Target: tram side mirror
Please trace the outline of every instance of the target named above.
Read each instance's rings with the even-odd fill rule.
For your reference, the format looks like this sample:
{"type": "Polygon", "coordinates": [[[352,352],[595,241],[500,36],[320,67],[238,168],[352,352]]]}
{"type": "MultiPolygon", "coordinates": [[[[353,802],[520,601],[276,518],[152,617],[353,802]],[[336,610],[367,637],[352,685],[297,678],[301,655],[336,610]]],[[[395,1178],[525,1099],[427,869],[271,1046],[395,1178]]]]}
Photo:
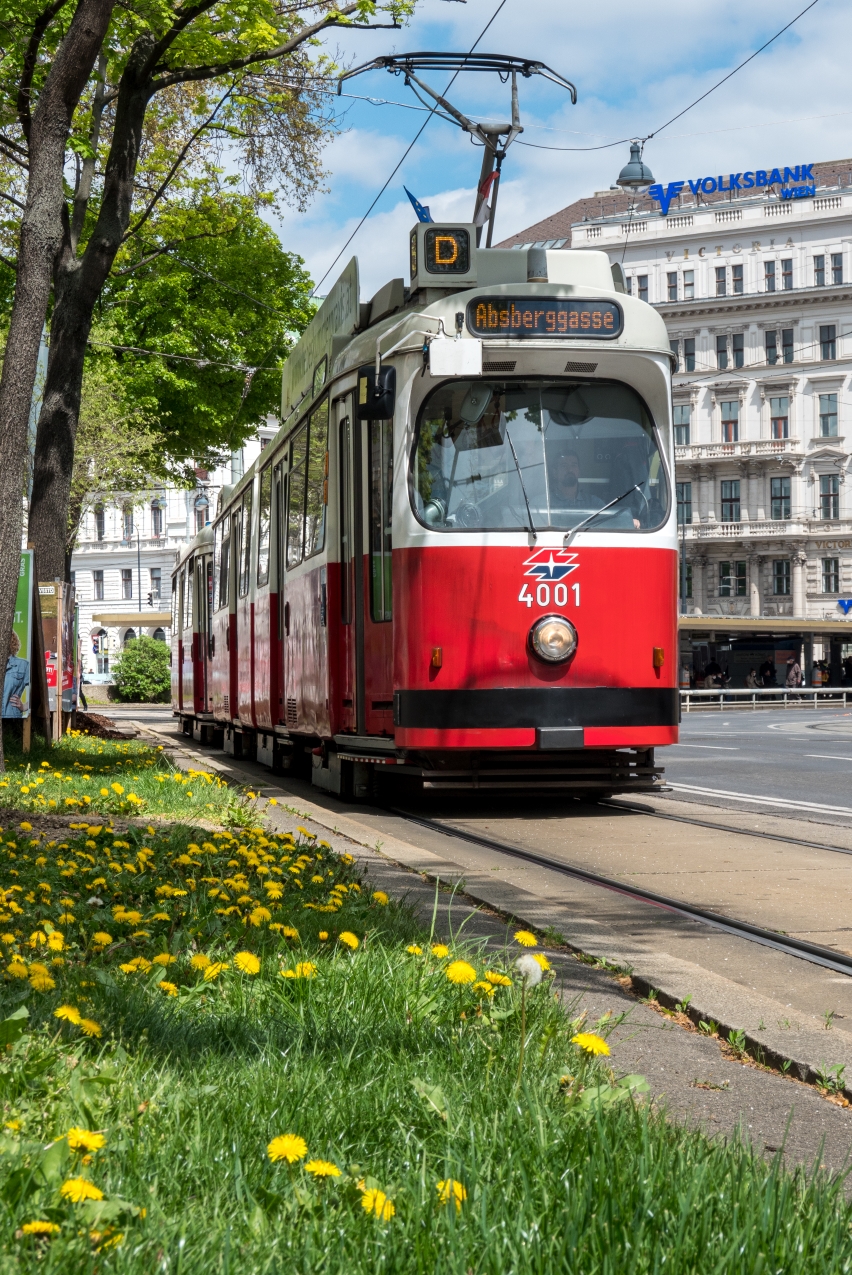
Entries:
{"type": "Polygon", "coordinates": [[[394,416],[396,379],[396,374],[394,366],[382,366],[376,379],[375,365],[371,364],[358,369],[357,418],[365,421],[390,419],[394,416]]]}

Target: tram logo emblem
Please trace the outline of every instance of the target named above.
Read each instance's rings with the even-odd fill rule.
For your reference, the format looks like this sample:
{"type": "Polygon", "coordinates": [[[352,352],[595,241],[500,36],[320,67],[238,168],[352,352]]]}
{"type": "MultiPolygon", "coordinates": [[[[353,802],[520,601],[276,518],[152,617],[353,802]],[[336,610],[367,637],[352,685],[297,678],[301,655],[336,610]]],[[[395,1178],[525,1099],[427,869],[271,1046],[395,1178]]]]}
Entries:
{"type": "Polygon", "coordinates": [[[567,549],[546,549],[542,548],[535,551],[523,564],[527,568],[524,575],[543,581],[554,582],[561,581],[579,567],[577,554],[567,549]]]}

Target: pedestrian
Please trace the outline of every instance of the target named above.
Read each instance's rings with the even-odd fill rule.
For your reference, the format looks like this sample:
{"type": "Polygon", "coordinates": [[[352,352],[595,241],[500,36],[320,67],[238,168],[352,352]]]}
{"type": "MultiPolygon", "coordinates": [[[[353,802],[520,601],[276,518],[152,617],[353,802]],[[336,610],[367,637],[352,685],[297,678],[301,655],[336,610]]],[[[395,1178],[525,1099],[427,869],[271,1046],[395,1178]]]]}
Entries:
{"type": "Polygon", "coordinates": [[[803,681],[802,670],[797,658],[791,655],[787,660],[786,685],[787,689],[794,689],[800,687],[803,681]]]}
{"type": "Polygon", "coordinates": [[[761,664],[759,671],[760,682],[763,688],[774,684],[774,664],[768,659],[761,664]]]}
{"type": "Polygon", "coordinates": [[[746,687],[750,689],[758,689],[762,687],[762,682],[760,679],[756,670],[752,667],[746,679],[746,687]]]}

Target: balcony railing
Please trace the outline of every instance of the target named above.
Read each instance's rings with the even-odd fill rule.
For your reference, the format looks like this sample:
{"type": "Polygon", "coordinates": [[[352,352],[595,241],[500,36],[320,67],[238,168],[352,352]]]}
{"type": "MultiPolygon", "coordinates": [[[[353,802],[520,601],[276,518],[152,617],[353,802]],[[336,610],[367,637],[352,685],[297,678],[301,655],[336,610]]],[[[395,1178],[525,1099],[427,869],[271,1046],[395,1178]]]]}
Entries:
{"type": "Polygon", "coordinates": [[[795,536],[829,536],[848,535],[852,533],[852,520],[842,519],[828,521],[819,519],[777,520],[764,520],[725,522],[688,523],[681,533],[689,540],[715,540],[758,539],[795,536]]]}
{"type": "Polygon", "coordinates": [[[734,442],[724,442],[693,444],[675,447],[676,462],[755,457],[775,458],[782,456],[802,453],[802,445],[800,440],[794,438],[780,439],[745,440],[734,442]]]}
{"type": "MultiPolygon", "coordinates": [[[[129,539],[119,536],[101,538],[81,538],[75,546],[74,553],[95,551],[104,552],[136,552],[137,542],[135,538],[129,539]]],[[[139,546],[141,550],[174,550],[189,542],[187,535],[164,534],[158,537],[140,537],[139,546]]]]}

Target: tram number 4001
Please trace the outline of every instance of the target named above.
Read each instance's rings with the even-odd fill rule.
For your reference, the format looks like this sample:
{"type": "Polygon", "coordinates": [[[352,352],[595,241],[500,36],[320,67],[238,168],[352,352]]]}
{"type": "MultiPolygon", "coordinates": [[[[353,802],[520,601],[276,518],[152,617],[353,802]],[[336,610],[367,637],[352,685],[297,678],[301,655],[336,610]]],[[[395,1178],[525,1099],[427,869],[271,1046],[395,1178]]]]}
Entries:
{"type": "MultiPolygon", "coordinates": [[[[541,582],[536,587],[534,596],[528,585],[524,583],[518,596],[518,601],[531,608],[534,601],[542,608],[550,606],[552,597],[553,603],[558,606],[566,606],[568,602],[568,594],[569,586],[563,583],[558,583],[552,587],[547,583],[541,582]]],[[[570,588],[574,596],[573,602],[576,607],[580,607],[580,583],[572,583],[570,588]]]]}

